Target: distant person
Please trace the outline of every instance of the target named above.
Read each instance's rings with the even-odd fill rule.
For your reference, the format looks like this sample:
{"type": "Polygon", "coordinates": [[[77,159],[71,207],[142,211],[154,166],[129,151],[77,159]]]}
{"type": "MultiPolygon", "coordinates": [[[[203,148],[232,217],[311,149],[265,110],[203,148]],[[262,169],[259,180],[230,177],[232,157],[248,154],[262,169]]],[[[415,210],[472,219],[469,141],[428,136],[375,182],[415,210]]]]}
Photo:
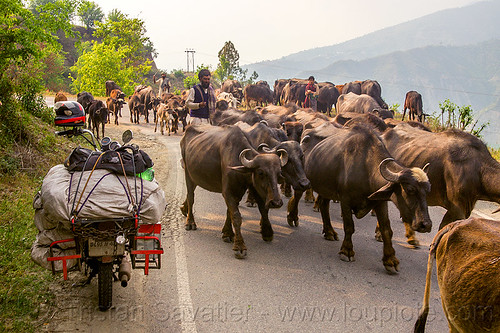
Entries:
{"type": "Polygon", "coordinates": [[[308,78],[308,83],[306,86],[305,91],[305,95],[306,97],[304,103],[304,107],[307,108],[311,108],[315,111],[317,111],[317,100],[319,93],[319,87],[317,83],[315,83],[315,79],[313,75],[308,78]]]}
{"type": "Polygon", "coordinates": [[[159,82],[159,91],[158,95],[161,99],[163,93],[169,93],[170,87],[170,82],[168,78],[166,77],[166,73],[162,72],[161,77],[160,79],[156,80],[156,76],[154,74],[153,77],[153,83],[159,82]]]}
{"type": "Polygon", "coordinates": [[[214,90],[210,84],[211,80],[211,72],[207,69],[203,69],[199,72],[198,76],[200,83],[194,86],[190,89],[186,103],[187,107],[190,109],[191,124],[206,123],[210,123],[210,117],[215,111],[216,99],[214,90]]]}

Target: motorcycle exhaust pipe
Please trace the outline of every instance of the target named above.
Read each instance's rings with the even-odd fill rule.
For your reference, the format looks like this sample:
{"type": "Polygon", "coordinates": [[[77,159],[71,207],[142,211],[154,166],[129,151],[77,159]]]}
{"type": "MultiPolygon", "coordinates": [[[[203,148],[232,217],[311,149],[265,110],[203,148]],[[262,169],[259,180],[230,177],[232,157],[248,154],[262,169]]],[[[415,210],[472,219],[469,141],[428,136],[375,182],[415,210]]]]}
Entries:
{"type": "Polygon", "coordinates": [[[119,266],[119,280],[121,281],[121,285],[122,287],[126,287],[131,277],[132,268],[131,264],[126,257],[123,257],[123,258],[119,266]]]}

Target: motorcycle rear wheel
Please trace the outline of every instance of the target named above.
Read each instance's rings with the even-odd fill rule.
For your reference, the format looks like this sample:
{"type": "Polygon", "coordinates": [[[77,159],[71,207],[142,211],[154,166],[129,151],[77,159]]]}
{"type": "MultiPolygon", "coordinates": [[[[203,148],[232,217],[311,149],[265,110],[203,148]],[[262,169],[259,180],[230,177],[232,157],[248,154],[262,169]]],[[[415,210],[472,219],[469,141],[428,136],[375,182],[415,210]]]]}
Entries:
{"type": "Polygon", "coordinates": [[[109,309],[112,305],[112,297],[113,267],[113,263],[99,263],[98,282],[98,287],[99,309],[101,311],[105,311],[109,309]]]}

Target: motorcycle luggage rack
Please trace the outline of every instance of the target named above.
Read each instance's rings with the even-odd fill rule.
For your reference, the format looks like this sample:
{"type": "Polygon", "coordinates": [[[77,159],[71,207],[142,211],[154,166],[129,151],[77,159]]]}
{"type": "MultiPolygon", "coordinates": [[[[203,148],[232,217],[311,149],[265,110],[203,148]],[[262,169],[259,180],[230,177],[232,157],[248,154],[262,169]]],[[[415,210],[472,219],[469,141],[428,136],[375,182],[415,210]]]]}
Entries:
{"type": "Polygon", "coordinates": [[[72,239],[58,240],[51,243],[49,248],[50,252],[50,257],[47,258],[47,261],[51,263],[51,266],[53,275],[57,274],[55,269],[54,262],[57,261],[62,261],[63,267],[63,274],[64,280],[67,280],[68,276],[67,260],[74,259],[78,259],[78,265],[75,266],[77,267],[69,270],[71,271],[76,270],[80,270],[80,264],[81,254],[54,257],[53,254],[52,247],[58,244],[63,243],[70,242],[74,242],[76,243],[74,238],[70,238],[72,239]]]}
{"type": "Polygon", "coordinates": [[[73,233],[77,236],[82,237],[87,237],[91,236],[100,239],[114,237],[119,233],[126,235],[134,235],[138,227],[139,219],[133,216],[129,217],[111,218],[98,219],[76,218],[72,218],[71,221],[73,233]],[[98,228],[100,223],[114,223],[114,229],[105,231],[98,228]]]}
{"type": "Polygon", "coordinates": [[[133,269],[144,269],[144,274],[148,275],[150,269],[161,269],[161,256],[164,252],[161,246],[161,242],[158,236],[152,236],[155,234],[161,235],[161,224],[157,223],[158,224],[144,224],[139,226],[138,232],[140,235],[134,237],[134,248],[130,252],[133,269]],[[137,249],[138,241],[142,243],[143,249],[137,249]]]}

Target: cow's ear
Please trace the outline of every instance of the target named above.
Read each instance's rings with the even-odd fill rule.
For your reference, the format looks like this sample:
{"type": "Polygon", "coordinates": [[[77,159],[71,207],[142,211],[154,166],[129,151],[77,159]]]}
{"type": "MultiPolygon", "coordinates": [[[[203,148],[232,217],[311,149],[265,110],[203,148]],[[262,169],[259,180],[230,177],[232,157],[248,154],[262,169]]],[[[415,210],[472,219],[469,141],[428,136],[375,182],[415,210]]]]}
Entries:
{"type": "Polygon", "coordinates": [[[228,166],[228,170],[229,169],[242,173],[251,173],[252,171],[252,169],[242,166],[232,166],[234,167],[228,166]]]}
{"type": "Polygon", "coordinates": [[[380,201],[386,201],[390,200],[390,198],[394,191],[394,187],[398,185],[395,183],[389,182],[378,190],[370,195],[368,198],[369,200],[380,201]]]}

